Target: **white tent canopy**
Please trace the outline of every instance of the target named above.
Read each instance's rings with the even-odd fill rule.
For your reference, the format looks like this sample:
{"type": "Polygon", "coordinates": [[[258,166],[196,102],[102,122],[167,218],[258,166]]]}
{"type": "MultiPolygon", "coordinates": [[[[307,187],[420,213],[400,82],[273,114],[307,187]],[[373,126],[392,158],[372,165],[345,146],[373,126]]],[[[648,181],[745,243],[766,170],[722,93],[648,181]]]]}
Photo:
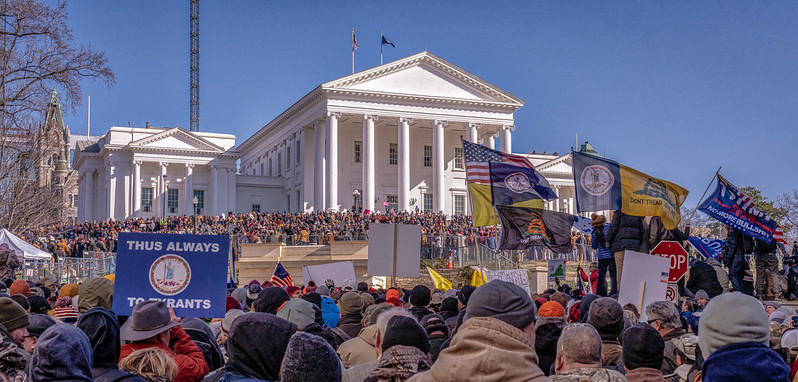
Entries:
{"type": "Polygon", "coordinates": [[[0,229],[0,244],[6,243],[11,250],[15,251],[17,254],[22,253],[25,260],[52,260],[52,254],[37,248],[21,239],[6,229],[0,229]]]}

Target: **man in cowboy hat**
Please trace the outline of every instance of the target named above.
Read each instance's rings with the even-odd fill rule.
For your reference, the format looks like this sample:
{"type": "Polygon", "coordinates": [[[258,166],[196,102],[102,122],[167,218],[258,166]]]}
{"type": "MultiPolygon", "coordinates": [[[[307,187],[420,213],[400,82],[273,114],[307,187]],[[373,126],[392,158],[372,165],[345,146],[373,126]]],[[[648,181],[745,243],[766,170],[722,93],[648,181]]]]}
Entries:
{"type": "Polygon", "coordinates": [[[130,317],[121,328],[120,333],[121,339],[130,343],[121,346],[120,361],[134,351],[149,348],[158,348],[170,355],[176,363],[179,371],[174,382],[199,382],[210,371],[201,351],[179,324],[179,319],[173,316],[162,301],[142,301],[135,306],[130,317]],[[170,348],[169,343],[174,343],[170,348]]]}

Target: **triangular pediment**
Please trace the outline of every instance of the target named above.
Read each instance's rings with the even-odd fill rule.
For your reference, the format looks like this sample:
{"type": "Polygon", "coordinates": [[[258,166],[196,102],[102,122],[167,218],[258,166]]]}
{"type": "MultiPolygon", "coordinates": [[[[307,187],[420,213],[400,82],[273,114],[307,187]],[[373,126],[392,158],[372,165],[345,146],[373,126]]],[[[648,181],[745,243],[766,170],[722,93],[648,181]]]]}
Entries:
{"type": "Polygon", "coordinates": [[[177,127],[176,127],[145,138],[134,141],[129,144],[130,148],[147,149],[171,150],[182,151],[192,151],[220,153],[225,151],[223,148],[203,138],[177,127]]]}
{"type": "Polygon", "coordinates": [[[572,172],[572,167],[570,154],[566,154],[545,163],[536,166],[539,171],[544,172],[557,172],[568,173],[572,172]]]}
{"type": "Polygon", "coordinates": [[[521,107],[524,101],[467,72],[452,64],[428,52],[423,52],[418,54],[387,64],[326,83],[321,86],[324,90],[349,91],[362,93],[385,94],[399,96],[433,98],[445,100],[459,100],[468,102],[493,103],[521,107]]]}

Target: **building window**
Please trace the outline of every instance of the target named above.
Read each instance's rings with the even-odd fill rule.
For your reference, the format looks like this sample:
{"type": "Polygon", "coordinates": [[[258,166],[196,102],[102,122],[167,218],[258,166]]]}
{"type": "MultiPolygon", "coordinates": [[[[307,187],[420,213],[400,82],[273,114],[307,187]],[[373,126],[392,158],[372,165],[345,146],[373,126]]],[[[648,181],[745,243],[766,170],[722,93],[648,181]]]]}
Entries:
{"type": "Polygon", "coordinates": [[[389,143],[389,165],[397,165],[398,163],[398,144],[394,143],[389,143]]]}
{"type": "Polygon", "coordinates": [[[393,195],[389,194],[387,195],[386,196],[386,200],[388,204],[387,209],[390,210],[398,210],[398,195],[393,195]]]}
{"type": "Polygon", "coordinates": [[[432,167],[432,146],[426,145],[424,147],[424,167],[432,167]]]}
{"type": "Polygon", "coordinates": [[[277,176],[282,176],[282,153],[278,153],[277,156],[277,176]]]}
{"type": "Polygon", "coordinates": [[[73,169],[73,165],[75,149],[70,149],[69,166],[70,169],[73,169]]]}
{"type": "Polygon", "coordinates": [[[264,165],[262,162],[260,165],[260,175],[263,176],[264,174],[264,165]]]}
{"type": "Polygon", "coordinates": [[[464,215],[465,213],[465,195],[454,195],[454,215],[464,215]]]}
{"type": "MultiPolygon", "coordinates": [[[[204,206],[204,190],[193,190],[193,197],[197,197],[197,203],[194,211],[195,215],[201,215],[203,214],[204,206]]],[[[192,202],[193,204],[193,199],[192,202]]]]}
{"type": "Polygon", "coordinates": [[[354,141],[354,163],[361,163],[362,161],[362,141],[354,141]]]}
{"type": "Polygon", "coordinates": [[[269,172],[269,176],[273,176],[273,173],[272,158],[269,158],[269,166],[268,164],[269,172]]]}
{"type": "Polygon", "coordinates": [[[153,192],[153,187],[142,187],[141,190],[141,212],[152,212],[153,192]]]}
{"type": "Polygon", "coordinates": [[[297,212],[302,212],[302,204],[300,196],[300,191],[296,191],[296,204],[297,202],[296,208],[297,212]]]}
{"type": "Polygon", "coordinates": [[[291,164],[290,161],[291,155],[291,151],[290,146],[287,146],[286,149],[286,169],[290,169],[291,164]]]}
{"type": "Polygon", "coordinates": [[[296,142],[296,164],[299,165],[301,161],[300,146],[300,142],[298,139],[296,142]]]}
{"type": "Polygon", "coordinates": [[[433,212],[433,195],[430,193],[423,193],[422,196],[422,204],[423,212],[433,212]]]}
{"type": "Polygon", "coordinates": [[[252,204],[251,207],[251,212],[258,213],[260,212],[260,204],[252,204]]]}
{"type": "Polygon", "coordinates": [[[167,195],[167,206],[169,214],[174,214],[178,212],[179,202],[179,189],[169,188],[167,195]]]}
{"type": "Polygon", "coordinates": [[[286,204],[287,212],[290,212],[291,202],[291,197],[289,193],[288,195],[286,195],[287,200],[286,198],[287,203],[286,204]]]}
{"type": "Polygon", "coordinates": [[[464,152],[462,147],[457,147],[455,148],[454,165],[454,169],[459,170],[464,170],[464,152]]]}

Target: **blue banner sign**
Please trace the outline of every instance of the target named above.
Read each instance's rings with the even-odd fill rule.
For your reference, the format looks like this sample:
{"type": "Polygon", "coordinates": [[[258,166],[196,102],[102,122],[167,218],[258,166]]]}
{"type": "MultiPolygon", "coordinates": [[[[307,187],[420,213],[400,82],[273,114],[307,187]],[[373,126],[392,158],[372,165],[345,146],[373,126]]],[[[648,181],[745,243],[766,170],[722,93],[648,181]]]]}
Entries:
{"type": "Polygon", "coordinates": [[[117,250],[117,272],[115,277],[113,311],[118,315],[130,315],[133,308],[138,302],[146,300],[159,300],[175,310],[175,314],[179,317],[223,318],[225,314],[226,288],[228,264],[229,236],[217,235],[160,234],[124,232],[119,234],[117,250]]]}
{"type": "Polygon", "coordinates": [[[690,236],[688,240],[691,245],[702,255],[706,258],[713,258],[723,262],[723,248],[725,244],[725,241],[718,239],[690,236]]]}
{"type": "Polygon", "coordinates": [[[721,222],[754,238],[763,240],[769,243],[773,240],[773,235],[778,226],[776,222],[760,211],[756,210],[753,206],[754,202],[724,178],[718,175],[717,186],[713,194],[708,197],[699,205],[698,209],[721,222]]]}

